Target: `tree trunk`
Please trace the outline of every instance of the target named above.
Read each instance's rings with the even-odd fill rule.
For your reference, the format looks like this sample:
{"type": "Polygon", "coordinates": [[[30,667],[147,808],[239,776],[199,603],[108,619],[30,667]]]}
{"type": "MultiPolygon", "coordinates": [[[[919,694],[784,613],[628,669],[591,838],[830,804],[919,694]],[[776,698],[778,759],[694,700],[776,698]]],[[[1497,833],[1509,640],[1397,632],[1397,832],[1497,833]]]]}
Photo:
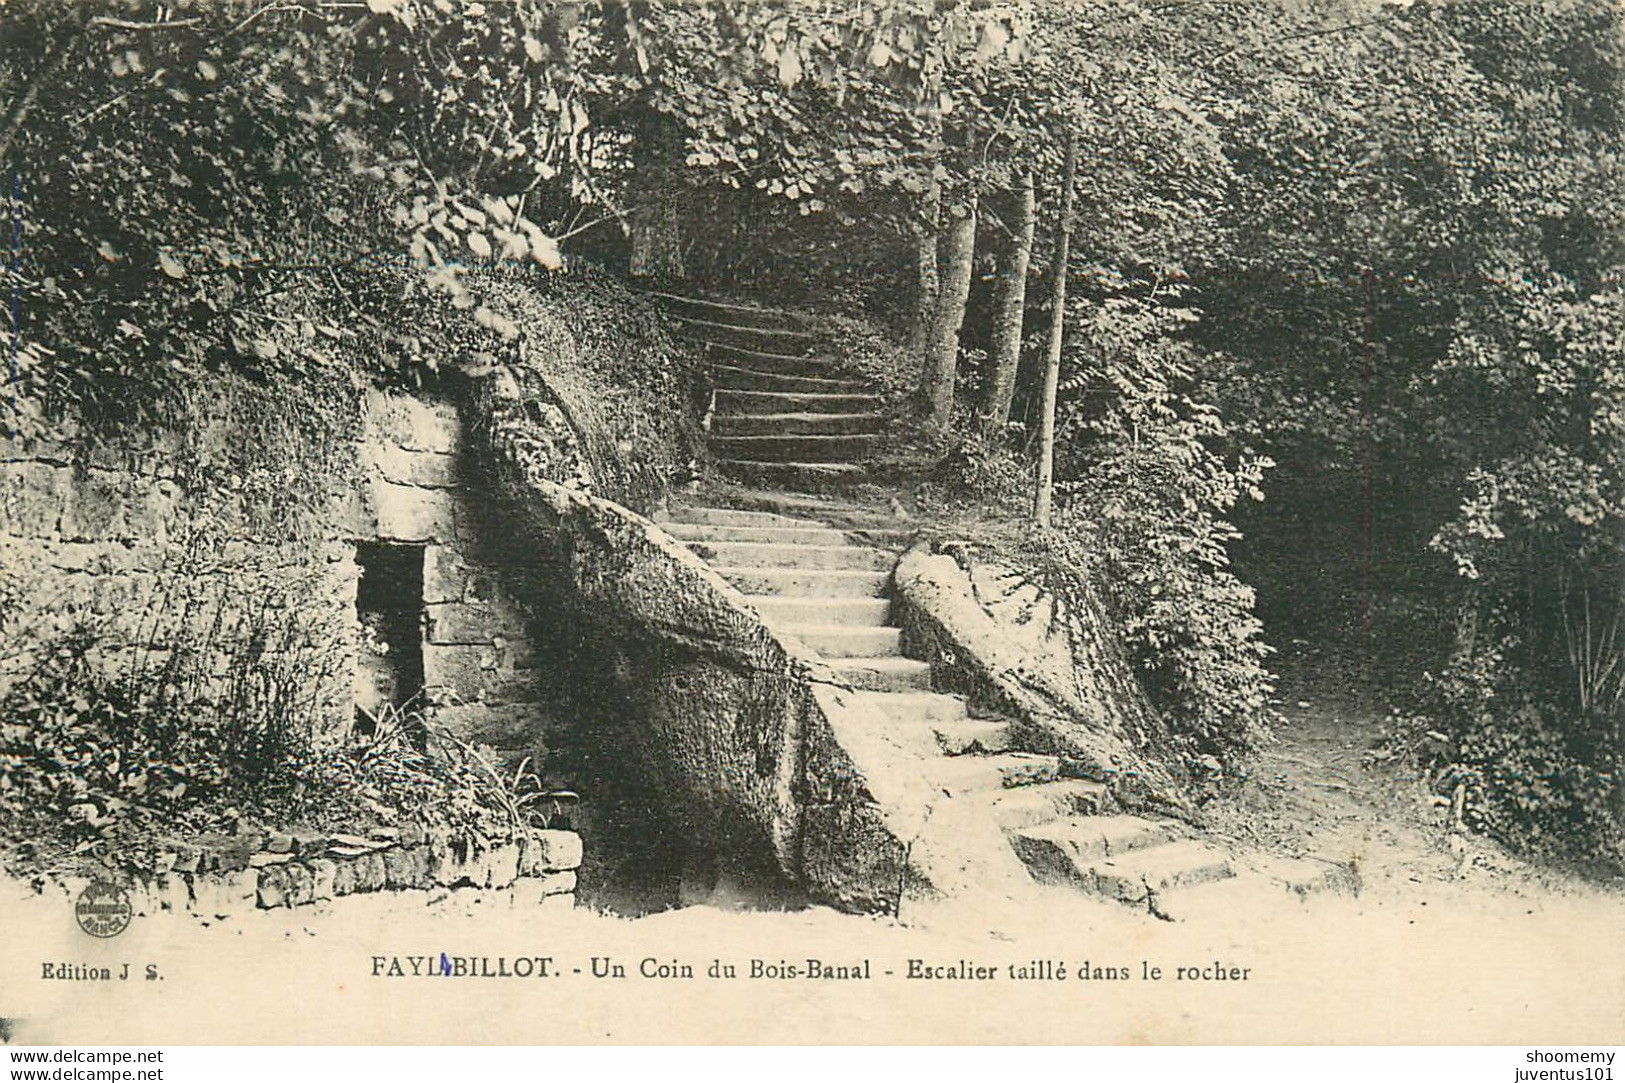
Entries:
{"type": "Polygon", "coordinates": [[[937,431],[947,430],[951,416],[960,337],[972,277],[977,209],[976,196],[972,191],[963,204],[953,208],[951,221],[944,234],[941,257],[942,281],[923,368],[922,397],[927,408],[926,425],[937,431]]]}
{"type": "Polygon", "coordinates": [[[659,118],[650,118],[641,125],[637,145],[634,150],[636,165],[631,194],[629,273],[633,278],[653,278],[664,281],[680,280],[686,277],[683,249],[683,238],[677,196],[683,182],[680,139],[667,122],[659,118]]]}
{"type": "Polygon", "coordinates": [[[941,184],[933,179],[921,195],[915,234],[917,273],[914,324],[911,340],[912,355],[923,360],[929,347],[932,326],[940,292],[940,276],[938,262],[938,246],[940,234],[941,184]]]}
{"type": "Polygon", "coordinates": [[[1076,167],[1076,135],[1070,128],[1067,134],[1058,233],[1051,263],[1052,289],[1052,317],[1048,346],[1040,421],[1040,446],[1037,484],[1034,502],[1034,516],[1039,526],[1046,527],[1050,524],[1053,482],[1054,430],[1056,401],[1063,339],[1070,240],[1071,235],[1076,167]]]}
{"type": "Polygon", "coordinates": [[[637,207],[631,214],[631,248],[628,271],[634,277],[651,277],[663,280],[677,280],[685,277],[681,232],[675,200],[668,190],[648,196],[652,203],[637,207]]]}
{"type": "Polygon", "coordinates": [[[1020,178],[1010,245],[1004,261],[999,308],[996,314],[991,356],[991,377],[985,409],[986,432],[990,437],[1006,424],[1009,418],[1021,352],[1027,281],[1035,229],[1035,195],[1032,175],[1028,173],[1020,178]]]}

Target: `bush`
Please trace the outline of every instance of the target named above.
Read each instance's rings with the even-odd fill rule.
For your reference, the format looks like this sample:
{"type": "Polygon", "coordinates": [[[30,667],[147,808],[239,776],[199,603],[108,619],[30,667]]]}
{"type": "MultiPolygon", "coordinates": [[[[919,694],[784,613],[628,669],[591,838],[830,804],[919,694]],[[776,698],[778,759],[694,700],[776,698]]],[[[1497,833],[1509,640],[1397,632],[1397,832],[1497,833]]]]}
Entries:
{"type": "Polygon", "coordinates": [[[163,575],[142,626],[145,638],[133,644],[105,621],[28,608],[18,578],[0,579],[0,720],[0,834],[8,845],[7,866],[52,870],[117,851],[127,858],[149,839],[235,829],[242,822],[352,829],[357,823],[406,819],[494,836],[550,821],[556,800],[527,762],[511,773],[497,769],[495,754],[427,728],[418,714],[393,711],[371,736],[358,741],[333,717],[333,701],[348,703],[350,674],[340,640],[314,618],[300,585],[266,569],[239,569],[228,593],[192,559],[163,575]]]}
{"type": "Polygon", "coordinates": [[[1197,752],[1225,757],[1254,746],[1269,730],[1274,677],[1265,666],[1272,649],[1263,639],[1252,589],[1230,572],[1228,546],[1240,536],[1226,517],[1241,498],[1263,499],[1262,482],[1270,460],[1231,446],[1229,431],[1215,409],[1193,397],[1192,354],[1173,334],[1186,314],[1131,297],[1112,297],[1078,314],[1080,332],[1071,348],[1081,355],[1070,369],[1083,374],[1068,384],[1066,409],[1058,421],[1057,526],[1096,568],[1106,598],[1124,627],[1131,654],[1153,700],[1194,741],[1197,752]]]}

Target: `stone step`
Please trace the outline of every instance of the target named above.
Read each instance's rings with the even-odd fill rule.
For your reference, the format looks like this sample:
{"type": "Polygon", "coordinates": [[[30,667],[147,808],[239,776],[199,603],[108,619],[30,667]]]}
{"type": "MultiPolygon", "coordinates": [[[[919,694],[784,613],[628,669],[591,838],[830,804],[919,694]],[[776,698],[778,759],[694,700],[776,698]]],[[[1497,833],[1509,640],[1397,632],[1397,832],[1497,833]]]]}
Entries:
{"type": "Polygon", "coordinates": [[[1064,817],[1095,815],[1110,807],[1112,802],[1109,791],[1104,784],[1076,779],[1065,779],[1045,785],[1029,787],[999,795],[991,803],[989,810],[994,821],[1007,832],[1049,823],[1064,817]]]}
{"type": "Polygon", "coordinates": [[[718,466],[728,477],[749,483],[795,488],[805,492],[838,491],[860,484],[868,479],[868,473],[863,466],[850,463],[755,461],[722,458],[718,460],[718,466]]]}
{"type": "Polygon", "coordinates": [[[703,523],[674,523],[666,524],[666,529],[672,536],[686,541],[705,542],[765,542],[791,544],[832,545],[845,545],[849,540],[844,532],[826,526],[722,525],[703,523]]]}
{"type": "Polygon", "coordinates": [[[984,756],[968,755],[942,758],[927,765],[928,775],[932,782],[951,795],[956,795],[1038,785],[1060,779],[1060,764],[1058,756],[1007,752],[984,756]]]}
{"type": "Polygon", "coordinates": [[[861,381],[839,377],[808,375],[797,375],[761,371],[749,368],[725,365],[712,365],[710,369],[713,385],[719,389],[842,394],[862,394],[866,385],[861,381]]]}
{"type": "Polygon", "coordinates": [[[769,330],[802,330],[801,322],[796,315],[780,310],[745,304],[677,294],[653,290],[650,294],[664,311],[679,318],[693,318],[769,330]]]}
{"type": "Polygon", "coordinates": [[[1359,892],[1359,878],[1353,869],[1339,863],[1317,858],[1290,858],[1271,855],[1252,855],[1243,860],[1231,862],[1235,877],[1173,889],[1159,896],[1157,910],[1162,917],[1180,921],[1229,920],[1236,913],[1280,906],[1283,899],[1303,900],[1313,896],[1330,894],[1353,895],[1359,892]]]}
{"type": "Polygon", "coordinates": [[[968,707],[963,697],[949,694],[929,692],[864,692],[856,694],[863,705],[873,707],[899,723],[929,725],[936,722],[951,722],[968,719],[968,707]]]}
{"type": "Polygon", "coordinates": [[[658,516],[655,521],[664,523],[701,524],[719,526],[764,527],[825,528],[825,524],[815,520],[793,517],[777,513],[753,510],[678,505],[667,508],[663,516],[658,516]]]}
{"type": "Polygon", "coordinates": [[[928,663],[902,657],[880,658],[849,658],[827,657],[823,659],[838,680],[856,689],[883,692],[929,691],[931,683],[931,668],[928,663]]]}
{"type": "Polygon", "coordinates": [[[843,625],[783,625],[783,632],[800,640],[805,645],[825,657],[878,659],[896,656],[900,657],[901,629],[895,627],[843,625]]]}
{"type": "Polygon", "coordinates": [[[719,414],[713,417],[711,431],[716,436],[791,435],[820,435],[875,434],[881,432],[885,424],[884,416],[876,413],[816,413],[802,412],[770,414],[719,414]]]}
{"type": "Polygon", "coordinates": [[[1196,841],[1185,840],[1129,851],[1111,857],[1078,855],[1056,847],[1029,830],[1012,835],[1012,844],[1036,880],[1047,883],[1070,883],[1087,891],[1130,904],[1144,904],[1153,891],[1160,897],[1174,889],[1233,877],[1228,854],[1196,841]]]}
{"type": "Polygon", "coordinates": [[[718,415],[750,415],[796,413],[829,413],[844,414],[879,411],[882,407],[881,400],[872,394],[757,391],[718,388],[715,394],[718,415]]]}
{"type": "Polygon", "coordinates": [[[689,543],[690,549],[707,562],[728,567],[749,567],[806,570],[891,570],[897,559],[895,554],[884,550],[847,545],[821,545],[744,542],[695,541],[689,543]]]}
{"type": "Polygon", "coordinates": [[[775,595],[785,597],[835,598],[839,597],[878,598],[887,593],[891,580],[891,571],[823,570],[730,566],[713,563],[713,569],[742,593],[749,595],[775,595]]]}
{"type": "Polygon", "coordinates": [[[851,463],[864,458],[877,448],[880,440],[879,435],[801,435],[719,436],[713,435],[708,444],[719,458],[737,461],[813,463],[851,463]]]}
{"type": "Polygon", "coordinates": [[[1109,815],[1105,816],[1077,816],[1036,827],[1020,833],[1034,841],[1053,845],[1079,857],[1108,857],[1170,842],[1182,836],[1181,827],[1171,821],[1151,820],[1129,815],[1109,815]]]}
{"type": "Polygon", "coordinates": [[[1009,722],[1001,720],[976,719],[968,718],[935,720],[930,723],[939,746],[945,755],[954,756],[1009,752],[1014,746],[1013,730],[1009,722]]]}
{"type": "Polygon", "coordinates": [[[720,320],[703,319],[697,316],[678,316],[686,332],[708,343],[736,346],[755,351],[794,355],[810,353],[818,343],[818,336],[802,330],[779,328],[763,328],[744,326],[730,319],[720,320]]]}
{"type": "Polygon", "coordinates": [[[760,371],[779,372],[795,375],[838,375],[842,371],[833,358],[819,354],[804,355],[779,353],[752,349],[721,343],[709,343],[707,349],[707,355],[710,359],[760,371]]]}
{"type": "Polygon", "coordinates": [[[815,625],[880,626],[885,624],[889,616],[891,605],[889,600],[881,598],[821,597],[795,598],[763,595],[750,597],[750,601],[768,622],[787,625],[815,625]]]}

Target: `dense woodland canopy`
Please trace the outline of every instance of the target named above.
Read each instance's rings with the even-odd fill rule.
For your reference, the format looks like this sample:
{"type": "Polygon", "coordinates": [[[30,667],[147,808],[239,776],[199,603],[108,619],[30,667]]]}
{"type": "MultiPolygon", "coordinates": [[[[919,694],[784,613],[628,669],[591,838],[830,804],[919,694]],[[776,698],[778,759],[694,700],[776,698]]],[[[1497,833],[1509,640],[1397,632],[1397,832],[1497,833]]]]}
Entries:
{"type": "Polygon", "coordinates": [[[324,291],[379,327],[379,379],[427,379],[439,355],[401,314],[432,298],[466,312],[498,344],[523,330],[471,282],[469,266],[517,260],[554,274],[572,260],[865,312],[908,343],[917,371],[920,438],[988,501],[1026,501],[1056,285],[1067,287],[1055,424],[1055,522],[1043,545],[1095,576],[1117,609],[1154,695],[1190,732],[1193,754],[1226,757],[1268,725],[1268,640],[1310,639],[1400,710],[1391,735],[1482,826],[1516,842],[1620,857],[1625,810],[1625,313],[1621,299],[1625,24],[1612,1],[1163,0],[807,2],[291,0],[9,4],[0,18],[0,150],[12,226],[4,280],[12,345],[5,398],[13,432],[28,437],[69,414],[115,419],[210,371],[232,370],[297,390],[318,356],[280,348],[271,333],[292,282],[324,291]],[[1072,216],[1060,214],[1067,142],[1077,151],[1072,216]],[[1051,263],[1071,231],[1060,283],[1051,263]]]}

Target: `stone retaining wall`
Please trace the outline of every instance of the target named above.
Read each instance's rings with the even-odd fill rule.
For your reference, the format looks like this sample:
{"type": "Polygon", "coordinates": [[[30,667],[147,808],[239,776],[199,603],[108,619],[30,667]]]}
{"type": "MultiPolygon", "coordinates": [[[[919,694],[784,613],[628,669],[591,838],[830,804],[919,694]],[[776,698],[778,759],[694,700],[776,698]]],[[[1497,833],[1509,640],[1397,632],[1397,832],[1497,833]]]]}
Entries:
{"type": "Polygon", "coordinates": [[[1184,815],[1191,811],[1181,785],[1164,764],[1169,757],[1156,746],[1157,720],[1094,603],[1052,621],[1054,600],[1031,587],[1013,590],[1007,585],[1022,578],[990,559],[975,557],[963,547],[935,553],[922,546],[903,554],[894,576],[894,612],[911,655],[932,661],[936,686],[965,694],[979,710],[1012,718],[1019,731],[1021,748],[1062,755],[1067,774],[1106,783],[1121,805],[1184,815]]]}
{"type": "MultiPolygon", "coordinates": [[[[581,838],[573,831],[543,830],[488,844],[438,828],[378,828],[361,835],[293,835],[252,831],[161,845],[142,857],[140,869],[129,865],[110,876],[128,889],[137,916],[164,911],[188,912],[205,919],[224,918],[253,910],[312,905],[354,894],[464,887],[514,891],[516,901],[572,907],[582,852],[581,838]]],[[[76,894],[89,879],[79,878],[62,882],[70,894],[76,894]]]]}

